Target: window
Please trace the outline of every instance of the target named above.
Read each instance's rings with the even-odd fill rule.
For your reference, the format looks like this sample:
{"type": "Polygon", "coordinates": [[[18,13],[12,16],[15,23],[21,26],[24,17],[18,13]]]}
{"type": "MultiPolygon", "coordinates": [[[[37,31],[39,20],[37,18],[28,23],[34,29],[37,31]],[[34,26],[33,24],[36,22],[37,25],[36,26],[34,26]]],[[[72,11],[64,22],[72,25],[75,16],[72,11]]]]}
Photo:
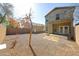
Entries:
{"type": "Polygon", "coordinates": [[[48,21],[48,19],[46,19],[46,24],[48,21]]]}
{"type": "Polygon", "coordinates": [[[67,12],[67,10],[65,10],[64,13],[65,15],[67,12]]]}
{"type": "Polygon", "coordinates": [[[65,27],[65,30],[69,29],[67,28],[69,27],[65,27]]]}
{"type": "Polygon", "coordinates": [[[56,14],[56,20],[59,20],[60,19],[59,14],[56,14]]]}
{"type": "Polygon", "coordinates": [[[60,26],[59,29],[59,33],[62,34],[69,34],[69,26],[60,26]]]}
{"type": "Polygon", "coordinates": [[[63,31],[63,27],[60,27],[60,32],[62,35],[63,31]]]}

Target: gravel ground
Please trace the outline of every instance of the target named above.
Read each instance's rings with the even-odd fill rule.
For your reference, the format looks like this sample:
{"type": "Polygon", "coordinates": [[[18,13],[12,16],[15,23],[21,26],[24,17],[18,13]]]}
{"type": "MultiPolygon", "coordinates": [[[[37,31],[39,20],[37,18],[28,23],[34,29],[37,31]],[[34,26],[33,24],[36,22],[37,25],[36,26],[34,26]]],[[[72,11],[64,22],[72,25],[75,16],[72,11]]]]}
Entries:
{"type": "MultiPolygon", "coordinates": [[[[32,47],[37,56],[68,56],[79,55],[79,46],[73,41],[71,41],[67,40],[67,37],[58,35],[54,35],[46,36],[46,34],[44,33],[40,33],[42,34],[33,34],[32,37],[32,47]]],[[[5,41],[3,42],[7,43],[7,46],[10,46],[12,41],[16,40],[16,44],[14,48],[10,49],[8,48],[1,50],[0,51],[0,55],[3,56],[3,55],[6,56],[33,56],[33,54],[31,50],[28,45],[28,42],[29,34],[22,34],[18,35],[9,35],[7,36],[5,41]]]]}
{"type": "Polygon", "coordinates": [[[27,35],[25,34],[21,35],[8,35],[6,38],[5,43],[7,43],[7,46],[10,46],[12,41],[16,40],[16,42],[15,47],[11,49],[7,48],[3,50],[0,50],[0,55],[15,56],[27,56],[25,55],[29,56],[33,55],[28,45],[28,37],[29,37],[27,33],[27,35]]]}

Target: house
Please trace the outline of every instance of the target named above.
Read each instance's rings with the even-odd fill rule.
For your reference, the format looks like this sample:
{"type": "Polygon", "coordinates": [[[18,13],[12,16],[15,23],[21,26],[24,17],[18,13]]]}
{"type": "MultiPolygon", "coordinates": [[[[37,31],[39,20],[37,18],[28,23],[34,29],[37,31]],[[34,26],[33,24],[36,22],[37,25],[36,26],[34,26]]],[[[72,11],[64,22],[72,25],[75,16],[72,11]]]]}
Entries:
{"type": "Polygon", "coordinates": [[[41,33],[45,31],[44,28],[45,30],[45,25],[36,23],[32,23],[33,25],[33,32],[36,33],[41,33]]]}
{"type": "Polygon", "coordinates": [[[66,35],[70,37],[71,39],[73,37],[74,33],[73,20],[73,14],[75,7],[73,6],[69,6],[65,7],[57,7],[55,8],[45,15],[45,23],[46,27],[44,28],[46,28],[46,32],[49,34],[55,34],[66,35]]]}

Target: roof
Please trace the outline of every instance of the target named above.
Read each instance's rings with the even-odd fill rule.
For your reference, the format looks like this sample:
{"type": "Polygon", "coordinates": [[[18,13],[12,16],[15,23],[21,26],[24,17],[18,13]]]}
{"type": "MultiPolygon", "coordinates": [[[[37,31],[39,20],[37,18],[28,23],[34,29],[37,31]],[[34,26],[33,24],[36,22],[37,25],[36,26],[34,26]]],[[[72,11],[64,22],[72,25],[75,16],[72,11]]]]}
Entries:
{"type": "Polygon", "coordinates": [[[79,23],[75,24],[78,25],[79,25],[79,23]]]}
{"type": "Polygon", "coordinates": [[[57,7],[48,12],[45,16],[49,15],[50,13],[57,9],[61,9],[70,8],[75,8],[75,6],[66,6],[64,7],[57,7]]]}

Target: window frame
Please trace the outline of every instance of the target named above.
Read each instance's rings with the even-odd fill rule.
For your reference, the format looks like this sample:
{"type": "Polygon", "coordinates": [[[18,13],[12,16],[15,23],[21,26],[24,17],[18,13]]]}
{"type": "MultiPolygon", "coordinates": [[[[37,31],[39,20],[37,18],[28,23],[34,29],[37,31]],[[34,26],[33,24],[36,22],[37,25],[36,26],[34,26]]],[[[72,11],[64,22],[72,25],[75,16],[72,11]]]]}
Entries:
{"type": "Polygon", "coordinates": [[[56,20],[59,20],[60,18],[60,14],[56,14],[56,20]]]}

